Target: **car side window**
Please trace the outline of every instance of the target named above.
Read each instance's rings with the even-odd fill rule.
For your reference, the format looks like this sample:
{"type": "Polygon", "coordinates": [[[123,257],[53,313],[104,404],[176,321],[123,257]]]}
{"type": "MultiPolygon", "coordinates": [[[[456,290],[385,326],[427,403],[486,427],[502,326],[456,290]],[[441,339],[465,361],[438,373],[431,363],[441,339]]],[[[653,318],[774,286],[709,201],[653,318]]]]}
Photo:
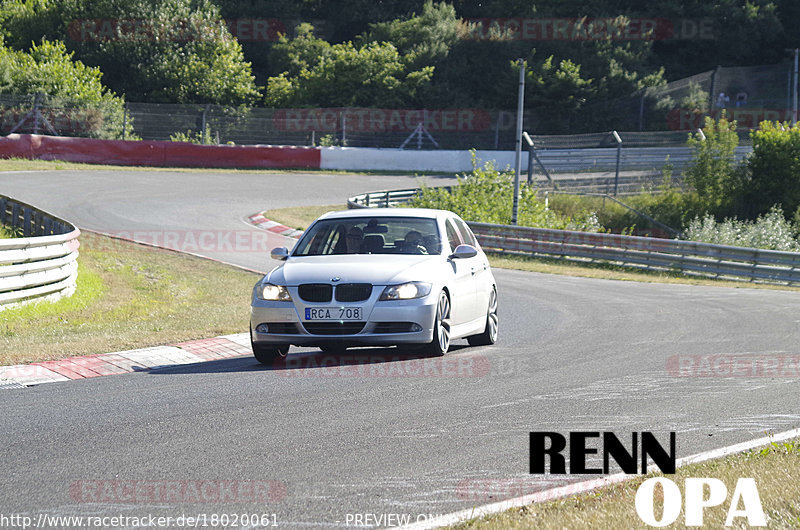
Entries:
{"type": "Polygon", "coordinates": [[[446,232],[451,251],[454,251],[457,246],[463,242],[459,233],[451,218],[446,220],[446,232]]]}
{"type": "Polygon", "coordinates": [[[458,228],[463,241],[467,244],[472,246],[478,248],[478,244],[476,238],[472,232],[463,220],[459,219],[454,219],[455,222],[458,228]]]}

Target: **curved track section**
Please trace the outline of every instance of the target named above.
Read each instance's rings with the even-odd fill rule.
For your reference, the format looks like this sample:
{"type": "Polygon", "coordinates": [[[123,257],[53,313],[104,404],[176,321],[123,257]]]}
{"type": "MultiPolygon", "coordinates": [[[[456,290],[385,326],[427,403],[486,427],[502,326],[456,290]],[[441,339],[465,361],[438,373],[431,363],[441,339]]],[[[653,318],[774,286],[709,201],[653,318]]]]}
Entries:
{"type": "MultiPolygon", "coordinates": [[[[201,513],[275,513],[278,524],[296,528],[345,527],[355,514],[406,514],[411,517],[455,511],[560,484],[527,475],[529,430],[592,430],[678,432],[678,456],[685,456],[797,427],[800,422],[796,399],[800,386],[797,371],[757,370],[718,361],[738,354],[748,359],[796,360],[800,301],[796,292],[620,282],[496,270],[500,297],[500,340],[492,347],[470,348],[462,340],[437,364],[374,347],[336,358],[313,350],[298,350],[291,365],[269,371],[249,357],[1,392],[4,471],[0,480],[0,513],[180,516],[201,513]],[[245,488],[254,483],[269,488],[270,495],[257,498],[245,488]],[[190,495],[204,481],[211,481],[211,490],[190,495]],[[179,484],[176,496],[163,493],[168,484],[179,484]],[[126,495],[119,484],[144,493],[126,495]]],[[[413,186],[412,178],[350,176],[165,173],[133,172],[66,172],[2,174],[3,192],[34,202],[87,228],[106,231],[142,229],[256,230],[241,223],[242,217],[261,209],[295,204],[334,203],[361,190],[413,186]]],[[[262,270],[270,266],[266,255],[222,252],[211,256],[262,270]]]]}

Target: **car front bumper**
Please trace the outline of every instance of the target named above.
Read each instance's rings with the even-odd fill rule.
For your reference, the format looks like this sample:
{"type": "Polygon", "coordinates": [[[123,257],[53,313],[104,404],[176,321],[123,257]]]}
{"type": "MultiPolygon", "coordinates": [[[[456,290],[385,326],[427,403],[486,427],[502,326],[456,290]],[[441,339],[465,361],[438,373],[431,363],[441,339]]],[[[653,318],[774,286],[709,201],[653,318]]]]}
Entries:
{"type": "Polygon", "coordinates": [[[289,344],[297,346],[316,346],[330,344],[365,345],[425,344],[433,340],[433,328],[438,296],[429,295],[422,298],[410,300],[382,301],[377,300],[382,289],[375,289],[372,296],[366,301],[354,303],[310,303],[299,300],[294,290],[290,288],[290,292],[293,296],[293,301],[289,302],[266,301],[253,296],[251,307],[250,329],[253,342],[261,344],[289,344]],[[355,333],[346,333],[339,331],[334,334],[325,334],[317,332],[310,332],[305,325],[308,321],[302,318],[307,308],[317,308],[362,307],[363,328],[355,333]],[[258,329],[260,324],[266,324],[270,330],[265,333],[258,329]],[[410,330],[398,332],[397,328],[407,324],[410,330]]]}

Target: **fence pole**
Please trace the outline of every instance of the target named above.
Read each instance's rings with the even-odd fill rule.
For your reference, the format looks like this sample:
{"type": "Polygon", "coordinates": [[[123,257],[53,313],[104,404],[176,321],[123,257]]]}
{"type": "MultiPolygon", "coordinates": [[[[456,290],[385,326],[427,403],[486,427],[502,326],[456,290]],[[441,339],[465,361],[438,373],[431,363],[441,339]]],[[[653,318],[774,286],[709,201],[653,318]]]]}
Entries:
{"type": "Polygon", "coordinates": [[[640,132],[644,130],[644,111],[645,99],[646,89],[642,89],[642,94],[640,99],[639,118],[639,130],[640,132]]]}
{"type": "Polygon", "coordinates": [[[521,152],[523,128],[524,92],[525,84],[525,62],[521,57],[518,61],[520,69],[519,85],[518,94],[516,143],[514,192],[511,224],[517,225],[519,202],[520,186],[521,152]]]}
{"type": "Polygon", "coordinates": [[[796,125],[798,118],[798,54],[800,53],[800,49],[795,48],[794,53],[794,68],[793,91],[793,103],[792,126],[796,125]]]}
{"type": "Polygon", "coordinates": [[[617,196],[618,192],[618,188],[620,169],[622,142],[622,141],[616,130],[612,132],[614,139],[617,143],[617,151],[616,166],[614,188],[614,196],[617,196]]]}
{"type": "Polygon", "coordinates": [[[126,136],[127,122],[128,111],[127,104],[124,104],[123,109],[123,122],[122,141],[126,140],[126,136]]]}
{"type": "Polygon", "coordinates": [[[39,122],[40,112],[39,110],[42,92],[37,92],[35,96],[34,103],[33,113],[34,117],[34,125],[33,134],[38,134],[39,128],[39,122]]]}
{"type": "Polygon", "coordinates": [[[204,144],[206,143],[207,119],[207,113],[209,109],[208,103],[202,110],[201,121],[201,143],[204,144]]]}

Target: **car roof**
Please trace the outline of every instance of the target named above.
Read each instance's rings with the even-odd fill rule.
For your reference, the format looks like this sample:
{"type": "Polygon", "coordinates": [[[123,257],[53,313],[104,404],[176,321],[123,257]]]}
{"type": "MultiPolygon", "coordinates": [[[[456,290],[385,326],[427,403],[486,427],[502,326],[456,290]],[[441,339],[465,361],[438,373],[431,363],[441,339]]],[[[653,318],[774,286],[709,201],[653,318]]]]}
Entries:
{"type": "Polygon", "coordinates": [[[456,215],[451,212],[446,210],[429,209],[421,208],[361,208],[330,212],[322,215],[319,219],[358,218],[385,217],[410,217],[436,219],[456,215]]]}

